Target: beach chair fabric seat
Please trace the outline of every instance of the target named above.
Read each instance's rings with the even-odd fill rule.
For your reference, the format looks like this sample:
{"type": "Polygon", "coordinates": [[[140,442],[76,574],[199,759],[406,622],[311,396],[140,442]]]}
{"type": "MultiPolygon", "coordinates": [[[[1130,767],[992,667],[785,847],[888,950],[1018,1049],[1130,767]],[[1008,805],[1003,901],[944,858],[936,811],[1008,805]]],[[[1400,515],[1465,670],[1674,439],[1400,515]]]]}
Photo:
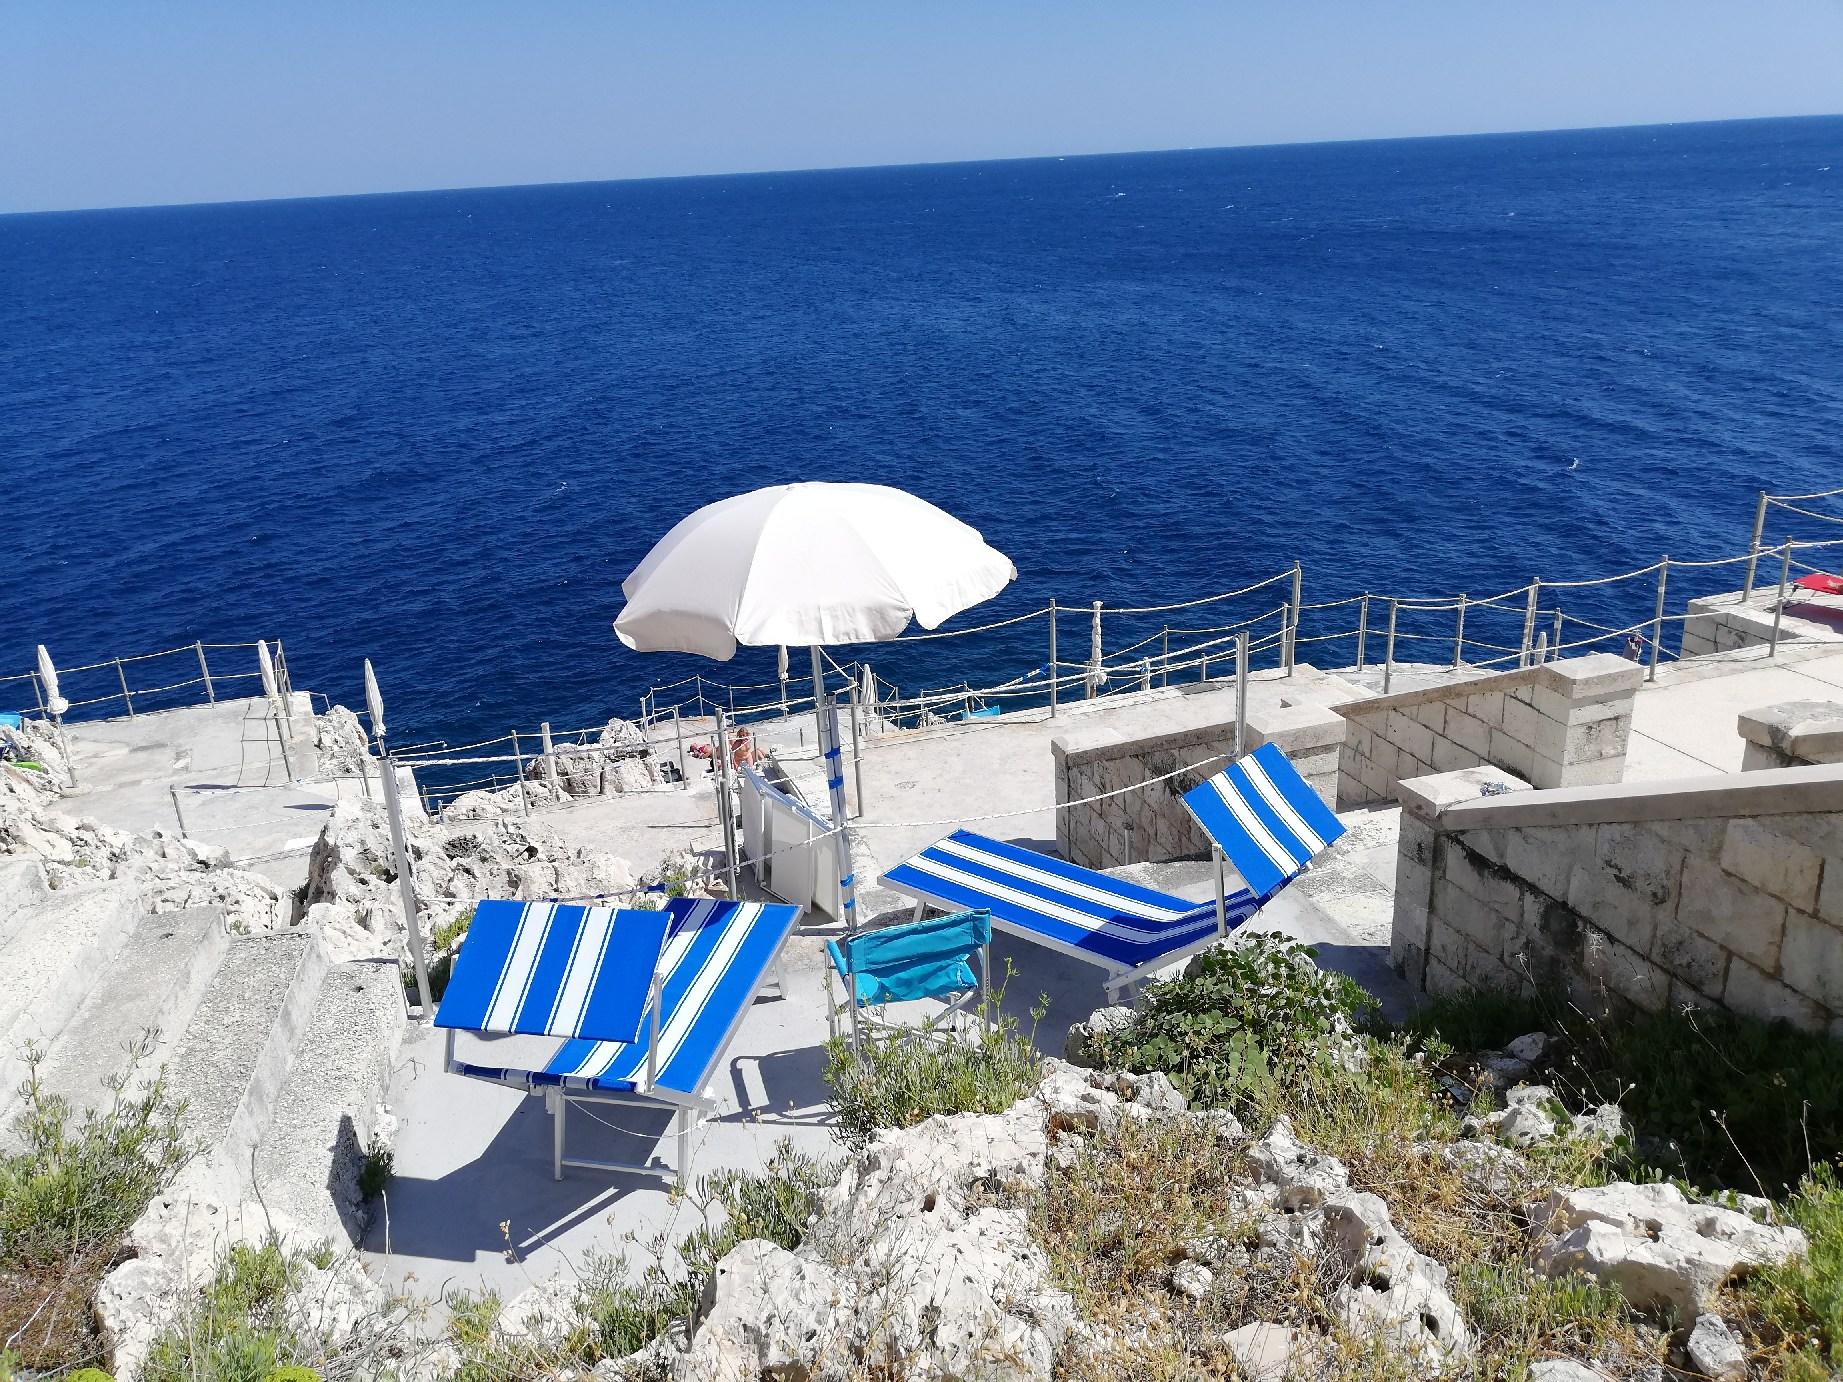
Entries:
{"type": "MultiPolygon", "coordinates": [[[[1198,904],[970,831],[960,829],[887,872],[882,880],[891,887],[942,906],[989,909],[995,927],[1118,971],[1136,970],[1164,955],[1205,941],[1217,931],[1216,903],[1198,904]]],[[[1258,900],[1245,890],[1227,898],[1230,928],[1253,913],[1258,900]]]]}
{"type": "Polygon", "coordinates": [[[979,984],[970,959],[991,942],[991,915],[987,909],[976,909],[918,922],[895,925],[826,944],[826,952],[839,978],[850,981],[858,1004],[865,1007],[964,993],[979,984]]]}
{"type": "Polygon", "coordinates": [[[1313,857],[1345,833],[1342,824],[1274,744],[1263,745],[1183,795],[1184,805],[1257,896],[1268,898],[1303,870],[1313,857]]]}
{"type": "Polygon", "coordinates": [[[989,908],[995,928],[1103,968],[1111,994],[1212,943],[1247,920],[1320,852],[1343,834],[1345,829],[1275,746],[1265,745],[1184,795],[1185,805],[1218,849],[1218,899],[1201,905],[1016,845],[960,829],[883,874],[883,883],[918,900],[917,915],[929,904],[944,908],[989,908]],[[1231,860],[1247,886],[1229,891],[1223,877],[1222,858],[1231,860]]]}
{"type": "Polygon", "coordinates": [[[585,1033],[628,1041],[637,1039],[653,970],[659,958],[670,919],[666,912],[488,899],[477,904],[434,1021],[436,1026],[488,1033],[572,1037],[585,1033]]]}
{"type": "MultiPolygon", "coordinates": [[[[445,1067],[448,1071],[545,1095],[555,1122],[553,1156],[558,1177],[564,1165],[655,1174],[684,1174],[693,1115],[716,1107],[707,1089],[749,1007],[773,968],[803,909],[793,905],[675,898],[657,916],[662,917],[663,941],[639,975],[648,994],[636,1020],[623,1017],[620,1030],[635,1032],[631,1039],[616,1039],[586,1026],[564,1040],[541,1066],[490,1065],[457,1059],[452,1042],[458,1026],[452,1019],[445,1067]],[[676,1110],[679,1147],[678,1168],[571,1160],[563,1153],[563,1119],[572,1098],[676,1110]]],[[[479,998],[464,993],[454,1016],[477,1010],[479,998]]],[[[456,964],[457,974],[473,940],[471,928],[456,964]]],[[[513,908],[547,908],[553,903],[512,903],[513,908]]],[[[499,942],[489,940],[480,955],[491,956],[499,942]]]]}

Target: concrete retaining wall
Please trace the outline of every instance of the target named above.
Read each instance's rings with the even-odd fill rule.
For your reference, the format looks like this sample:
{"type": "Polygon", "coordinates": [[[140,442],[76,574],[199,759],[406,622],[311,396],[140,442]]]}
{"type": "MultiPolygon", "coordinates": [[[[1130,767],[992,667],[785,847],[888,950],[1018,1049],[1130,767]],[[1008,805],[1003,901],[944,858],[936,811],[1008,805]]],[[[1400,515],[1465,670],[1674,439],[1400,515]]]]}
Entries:
{"type": "Polygon", "coordinates": [[[1396,968],[1415,986],[1436,993],[1468,988],[1563,989],[1582,1005],[1605,1012],[1683,1004],[1716,1007],[1843,1036],[1843,766],[1828,765],[1652,783],[1540,791],[1496,768],[1478,768],[1405,782],[1391,953],[1396,968]]]}
{"type": "Polygon", "coordinates": [[[1637,664],[1612,654],[1593,654],[1451,685],[1361,701],[1338,709],[1350,724],[1339,758],[1336,809],[1345,810],[1394,800],[1402,780],[1486,765],[1496,766],[1542,788],[1615,782],[1622,776],[1635,694],[1644,674],[1637,664]]]}
{"type": "MultiPolygon", "coordinates": [[[[1768,564],[1763,558],[1760,575],[1765,588],[1757,587],[1751,600],[1743,604],[1739,591],[1689,600],[1682,626],[1680,652],[1685,658],[1772,644],[1777,596],[1778,561],[1771,561],[1768,581],[1768,564]]],[[[1835,641],[1837,637],[1839,606],[1834,597],[1811,596],[1794,590],[1779,621],[1779,643],[1798,640],[1835,641]]]]}
{"type": "MultiPolygon", "coordinates": [[[[1166,700],[1112,715],[1108,726],[1075,729],[1052,740],[1057,804],[1113,792],[1119,794],[1057,813],[1057,849],[1063,858],[1096,869],[1206,854],[1211,845],[1181,804],[1180,796],[1220,769],[1236,749],[1233,692],[1218,691],[1166,700]],[[1140,791],[1124,790],[1200,763],[1204,764],[1140,791]]],[[[1284,682],[1263,682],[1250,697],[1246,750],[1275,742],[1328,803],[1333,799],[1344,720],[1321,701],[1288,698],[1284,682]]],[[[1310,668],[1299,669],[1301,689],[1322,689],[1310,668]]]]}
{"type": "Polygon", "coordinates": [[[1766,769],[1843,762],[1843,704],[1815,701],[1791,701],[1744,713],[1739,717],[1738,730],[1745,742],[1742,770],[1766,769]]]}

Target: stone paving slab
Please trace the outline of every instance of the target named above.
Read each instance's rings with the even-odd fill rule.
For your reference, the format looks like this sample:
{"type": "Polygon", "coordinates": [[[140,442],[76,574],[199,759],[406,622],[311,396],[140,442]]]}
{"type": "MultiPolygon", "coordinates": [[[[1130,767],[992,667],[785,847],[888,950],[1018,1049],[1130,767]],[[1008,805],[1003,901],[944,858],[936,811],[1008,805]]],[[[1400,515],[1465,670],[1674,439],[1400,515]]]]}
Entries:
{"type": "Polygon", "coordinates": [[[24,1050],[34,1044],[42,1048],[62,1032],[90,989],[98,969],[107,965],[131,931],[139,902],[133,883],[113,882],[52,894],[50,900],[35,909],[0,950],[0,1089],[11,1091],[25,1075],[24,1050]]]}

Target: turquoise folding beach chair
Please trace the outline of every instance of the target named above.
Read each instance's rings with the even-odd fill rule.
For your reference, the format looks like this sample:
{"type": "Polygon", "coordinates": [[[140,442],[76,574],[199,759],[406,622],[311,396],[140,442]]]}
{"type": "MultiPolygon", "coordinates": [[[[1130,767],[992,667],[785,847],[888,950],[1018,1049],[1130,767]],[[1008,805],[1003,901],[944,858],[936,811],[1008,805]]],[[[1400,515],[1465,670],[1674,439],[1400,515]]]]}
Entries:
{"type": "Polygon", "coordinates": [[[890,1003],[934,998],[944,1002],[943,1014],[931,1020],[930,1027],[984,994],[992,927],[990,911],[978,909],[882,928],[827,943],[826,951],[833,970],[827,984],[830,1034],[838,1037],[842,987],[844,1009],[849,1013],[854,1039],[860,1024],[888,1029],[897,1026],[875,1015],[890,1003]]]}

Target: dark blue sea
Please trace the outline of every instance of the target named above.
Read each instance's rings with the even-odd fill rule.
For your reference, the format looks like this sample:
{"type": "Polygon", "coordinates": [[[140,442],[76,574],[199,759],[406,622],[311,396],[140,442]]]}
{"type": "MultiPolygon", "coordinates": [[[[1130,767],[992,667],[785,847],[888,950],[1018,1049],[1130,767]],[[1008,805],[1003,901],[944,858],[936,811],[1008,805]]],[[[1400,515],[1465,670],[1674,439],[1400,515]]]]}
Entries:
{"type": "MultiPolygon", "coordinates": [[[[41,640],[65,663],[189,642],[284,637],[296,683],[357,704],[361,657],[376,661],[401,742],[632,714],[644,688],[694,671],[692,660],[631,654],[610,633],[621,578],[678,516],[727,493],[794,478],[875,480],[913,489],[973,523],[1016,561],[1020,580],[981,619],[1044,603],[1180,601],[1304,562],[1307,601],[1356,592],[1473,593],[1743,548],[1756,492],[1843,485],[1843,118],[1812,119],[519,188],[0,218],[0,457],[7,503],[0,575],[0,671],[24,671],[41,640]]],[[[879,651],[878,671],[904,685],[1015,675],[1042,658],[1033,636],[879,651]]],[[[747,653],[715,675],[762,680],[773,654],[747,653]]]]}

